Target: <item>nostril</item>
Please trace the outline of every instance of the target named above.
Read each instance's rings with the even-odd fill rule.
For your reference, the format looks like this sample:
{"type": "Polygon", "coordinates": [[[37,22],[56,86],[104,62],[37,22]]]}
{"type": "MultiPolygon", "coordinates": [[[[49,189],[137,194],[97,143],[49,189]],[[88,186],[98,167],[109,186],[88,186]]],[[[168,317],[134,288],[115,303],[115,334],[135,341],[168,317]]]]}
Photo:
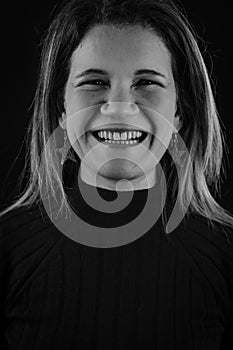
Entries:
{"type": "Polygon", "coordinates": [[[135,103],[119,102],[108,102],[101,106],[101,113],[104,114],[129,115],[134,115],[139,113],[139,109],[137,105],[135,103]]]}

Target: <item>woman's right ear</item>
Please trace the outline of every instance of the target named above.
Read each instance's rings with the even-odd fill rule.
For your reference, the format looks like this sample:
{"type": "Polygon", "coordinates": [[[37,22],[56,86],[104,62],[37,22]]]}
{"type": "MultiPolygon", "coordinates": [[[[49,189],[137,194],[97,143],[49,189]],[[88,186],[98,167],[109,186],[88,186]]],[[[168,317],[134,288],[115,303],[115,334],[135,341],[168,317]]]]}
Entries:
{"type": "Polygon", "coordinates": [[[61,117],[59,119],[59,125],[60,125],[62,129],[66,129],[66,116],[65,112],[63,112],[61,117]]]}

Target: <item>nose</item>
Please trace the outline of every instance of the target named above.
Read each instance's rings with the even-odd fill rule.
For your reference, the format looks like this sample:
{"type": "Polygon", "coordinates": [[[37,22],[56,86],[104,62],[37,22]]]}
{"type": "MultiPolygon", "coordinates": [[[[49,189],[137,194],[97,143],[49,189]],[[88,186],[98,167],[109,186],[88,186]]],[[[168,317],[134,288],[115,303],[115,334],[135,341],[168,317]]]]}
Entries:
{"type": "Polygon", "coordinates": [[[101,106],[101,113],[106,116],[114,116],[118,117],[127,116],[131,116],[135,115],[139,113],[139,109],[137,105],[135,103],[123,102],[108,102],[101,106]]]}

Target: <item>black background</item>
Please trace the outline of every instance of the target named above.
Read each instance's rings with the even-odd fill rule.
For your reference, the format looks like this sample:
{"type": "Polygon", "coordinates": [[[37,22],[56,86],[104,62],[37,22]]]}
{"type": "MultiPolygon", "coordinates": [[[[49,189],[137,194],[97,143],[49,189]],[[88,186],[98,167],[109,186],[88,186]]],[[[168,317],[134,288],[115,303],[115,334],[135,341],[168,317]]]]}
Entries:
{"type": "MultiPolygon", "coordinates": [[[[2,15],[1,28],[1,64],[2,92],[1,115],[1,136],[0,152],[1,162],[0,177],[1,185],[0,198],[1,208],[10,203],[11,199],[16,187],[19,177],[24,165],[25,149],[24,138],[32,112],[31,106],[36,88],[40,50],[39,43],[49,24],[54,9],[61,1],[49,0],[35,1],[26,1],[16,4],[9,2],[1,10],[2,15]]],[[[224,132],[229,150],[228,161],[226,160],[227,178],[223,180],[221,197],[217,200],[223,207],[233,212],[232,198],[233,194],[232,182],[233,146],[233,131],[231,105],[233,100],[232,89],[232,27],[231,10],[227,5],[209,0],[202,1],[198,0],[194,1],[183,0],[181,2],[186,10],[188,17],[199,35],[204,40],[208,52],[204,55],[206,64],[215,88],[215,96],[218,109],[224,128],[224,132]]]]}

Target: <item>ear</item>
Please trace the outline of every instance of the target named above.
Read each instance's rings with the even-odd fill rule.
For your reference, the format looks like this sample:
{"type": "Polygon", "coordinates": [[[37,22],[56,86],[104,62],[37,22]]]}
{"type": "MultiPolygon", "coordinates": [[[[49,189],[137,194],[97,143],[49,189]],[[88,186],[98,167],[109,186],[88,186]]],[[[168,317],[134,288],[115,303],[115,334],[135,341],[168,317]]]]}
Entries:
{"type": "Polygon", "coordinates": [[[183,124],[182,117],[178,114],[175,115],[174,124],[175,128],[179,131],[181,128],[183,124]]]}
{"type": "Polygon", "coordinates": [[[66,129],[66,114],[67,113],[63,112],[61,117],[59,119],[59,123],[62,129],[66,129]]]}

